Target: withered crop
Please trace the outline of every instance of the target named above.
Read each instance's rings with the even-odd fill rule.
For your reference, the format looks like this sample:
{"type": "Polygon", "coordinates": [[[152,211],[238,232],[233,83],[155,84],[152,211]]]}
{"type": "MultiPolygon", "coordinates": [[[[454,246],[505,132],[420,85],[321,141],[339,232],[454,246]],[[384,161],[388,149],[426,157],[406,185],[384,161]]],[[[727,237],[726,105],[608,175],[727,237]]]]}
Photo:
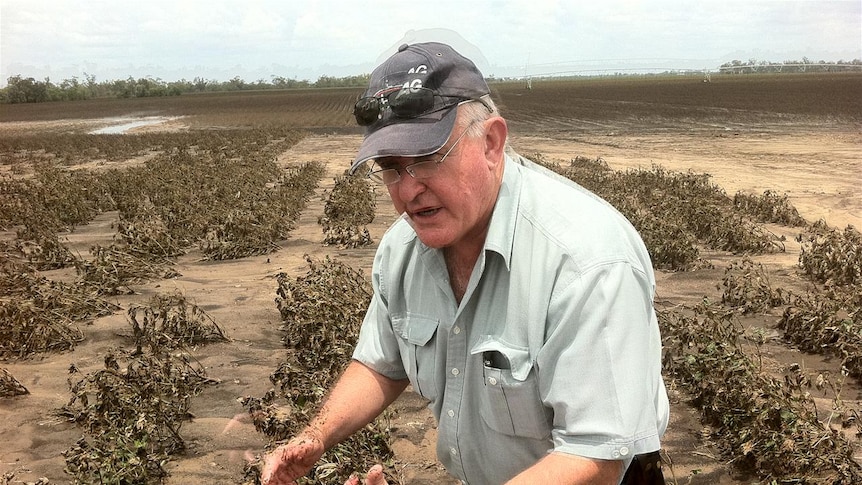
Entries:
{"type": "Polygon", "coordinates": [[[24,358],[39,353],[68,350],[85,338],[77,324],[89,321],[97,317],[111,314],[118,307],[103,299],[88,286],[79,284],[72,285],[50,280],[38,274],[35,268],[4,256],[0,260],[0,291],[4,296],[0,301],[0,358],[24,358]]]}
{"type": "Polygon", "coordinates": [[[853,447],[839,430],[818,421],[816,408],[807,391],[811,384],[809,379],[795,368],[786,370],[784,382],[762,371],[758,360],[753,360],[743,348],[745,336],[732,311],[705,302],[686,311],[672,310],[659,312],[659,319],[662,329],[665,352],[663,368],[692,395],[694,405],[700,408],[705,419],[714,429],[712,434],[737,467],[753,472],[763,479],[781,483],[821,484],[826,483],[851,485],[862,480],[862,467],[853,460],[853,447]]]}
{"type": "Polygon", "coordinates": [[[187,356],[182,355],[117,352],[106,354],[104,369],[82,376],[74,365],[70,369],[69,385],[73,397],[60,411],[61,415],[83,427],[84,435],[76,444],[64,452],[67,473],[73,477],[76,483],[127,483],[152,484],[161,483],[167,472],[164,467],[170,456],[185,449],[185,442],[180,433],[181,425],[190,418],[189,407],[192,397],[198,394],[209,381],[201,367],[191,363],[187,356]]]}
{"type": "Polygon", "coordinates": [[[318,223],[323,227],[325,245],[338,245],[345,248],[355,248],[372,244],[372,240],[366,225],[374,221],[376,205],[373,189],[364,177],[350,176],[345,173],[335,178],[334,185],[327,199],[324,209],[324,215],[318,219],[318,223]]]}
{"type": "Polygon", "coordinates": [[[722,291],[721,303],[745,314],[765,312],[788,303],[791,297],[791,293],[781,288],[773,288],[769,280],[768,274],[762,264],[757,264],[747,257],[740,262],[733,262],[727,268],[720,287],[722,291]]]}
{"type": "Polygon", "coordinates": [[[29,394],[29,390],[24,386],[5,368],[0,368],[0,397],[9,397],[29,394]]]}
{"type": "MultiPolygon", "coordinates": [[[[276,387],[261,398],[247,397],[242,400],[252,417],[257,429],[275,441],[293,436],[307,424],[321,405],[327,389],[334,383],[350,360],[364,314],[371,297],[369,285],[362,273],[340,262],[327,258],[321,261],[306,257],[310,270],[303,276],[292,279],[285,274],[279,275],[276,303],[282,315],[286,358],[269,378],[276,387]],[[279,404],[279,395],[285,400],[279,404]]],[[[344,483],[352,473],[362,473],[376,463],[384,463],[391,474],[394,455],[390,448],[386,414],[327,452],[309,474],[297,483],[344,483]]],[[[259,470],[252,466],[250,481],[257,483],[259,470]]],[[[391,485],[400,483],[397,477],[391,475],[386,478],[391,485]]]]}
{"type": "Polygon", "coordinates": [[[171,294],[156,294],[151,299],[149,305],[133,305],[127,310],[128,320],[132,327],[135,344],[138,351],[147,346],[154,352],[158,352],[208,343],[229,341],[223,330],[209,314],[196,305],[188,301],[184,295],[177,293],[171,294]]]}

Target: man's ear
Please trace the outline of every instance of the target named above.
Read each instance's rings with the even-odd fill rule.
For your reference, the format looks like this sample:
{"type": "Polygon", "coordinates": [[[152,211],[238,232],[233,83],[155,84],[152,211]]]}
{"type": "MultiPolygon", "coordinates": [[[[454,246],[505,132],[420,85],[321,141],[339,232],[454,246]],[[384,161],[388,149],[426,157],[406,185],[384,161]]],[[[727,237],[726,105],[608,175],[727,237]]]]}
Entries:
{"type": "Polygon", "coordinates": [[[490,163],[497,164],[502,164],[504,159],[504,155],[508,131],[507,125],[504,118],[497,116],[485,120],[485,146],[485,157],[490,163]]]}

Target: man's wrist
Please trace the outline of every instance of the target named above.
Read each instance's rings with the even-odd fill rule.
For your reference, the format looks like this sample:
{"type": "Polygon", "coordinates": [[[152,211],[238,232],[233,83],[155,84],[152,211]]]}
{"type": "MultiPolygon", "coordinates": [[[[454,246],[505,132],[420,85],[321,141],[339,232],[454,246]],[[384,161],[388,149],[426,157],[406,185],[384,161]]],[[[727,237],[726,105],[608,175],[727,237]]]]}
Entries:
{"type": "Polygon", "coordinates": [[[304,443],[309,444],[318,443],[323,448],[324,452],[328,447],[326,442],[325,435],[319,425],[313,423],[310,424],[294,437],[293,441],[300,445],[304,443]]]}

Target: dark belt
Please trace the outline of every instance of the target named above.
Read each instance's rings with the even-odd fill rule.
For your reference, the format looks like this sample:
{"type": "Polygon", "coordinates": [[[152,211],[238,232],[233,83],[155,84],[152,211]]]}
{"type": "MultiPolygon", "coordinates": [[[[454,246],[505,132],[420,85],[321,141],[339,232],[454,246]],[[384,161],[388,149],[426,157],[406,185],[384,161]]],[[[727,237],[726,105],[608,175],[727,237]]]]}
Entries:
{"type": "Polygon", "coordinates": [[[665,480],[662,471],[662,460],[659,450],[653,452],[637,455],[633,458],[632,462],[627,470],[621,483],[623,485],[665,485],[665,480]]]}

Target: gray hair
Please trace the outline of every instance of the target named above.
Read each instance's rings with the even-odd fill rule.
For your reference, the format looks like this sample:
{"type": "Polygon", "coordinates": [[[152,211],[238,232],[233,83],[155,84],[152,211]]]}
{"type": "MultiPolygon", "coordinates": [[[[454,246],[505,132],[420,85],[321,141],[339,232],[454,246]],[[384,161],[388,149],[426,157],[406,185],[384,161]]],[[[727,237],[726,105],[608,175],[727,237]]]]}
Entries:
{"type": "MultiPolygon", "coordinates": [[[[484,121],[495,116],[501,116],[498,108],[492,99],[490,95],[485,95],[479,99],[464,103],[459,108],[457,123],[461,128],[468,127],[467,137],[476,138],[483,136],[483,129],[479,122],[484,121]]],[[[507,138],[505,142],[505,151],[512,157],[515,153],[507,138]]]]}
{"type": "Polygon", "coordinates": [[[469,126],[469,130],[465,136],[473,138],[482,136],[483,130],[479,123],[492,117],[500,115],[498,109],[490,95],[485,95],[479,99],[462,104],[459,109],[457,124],[463,128],[469,126]]]}

